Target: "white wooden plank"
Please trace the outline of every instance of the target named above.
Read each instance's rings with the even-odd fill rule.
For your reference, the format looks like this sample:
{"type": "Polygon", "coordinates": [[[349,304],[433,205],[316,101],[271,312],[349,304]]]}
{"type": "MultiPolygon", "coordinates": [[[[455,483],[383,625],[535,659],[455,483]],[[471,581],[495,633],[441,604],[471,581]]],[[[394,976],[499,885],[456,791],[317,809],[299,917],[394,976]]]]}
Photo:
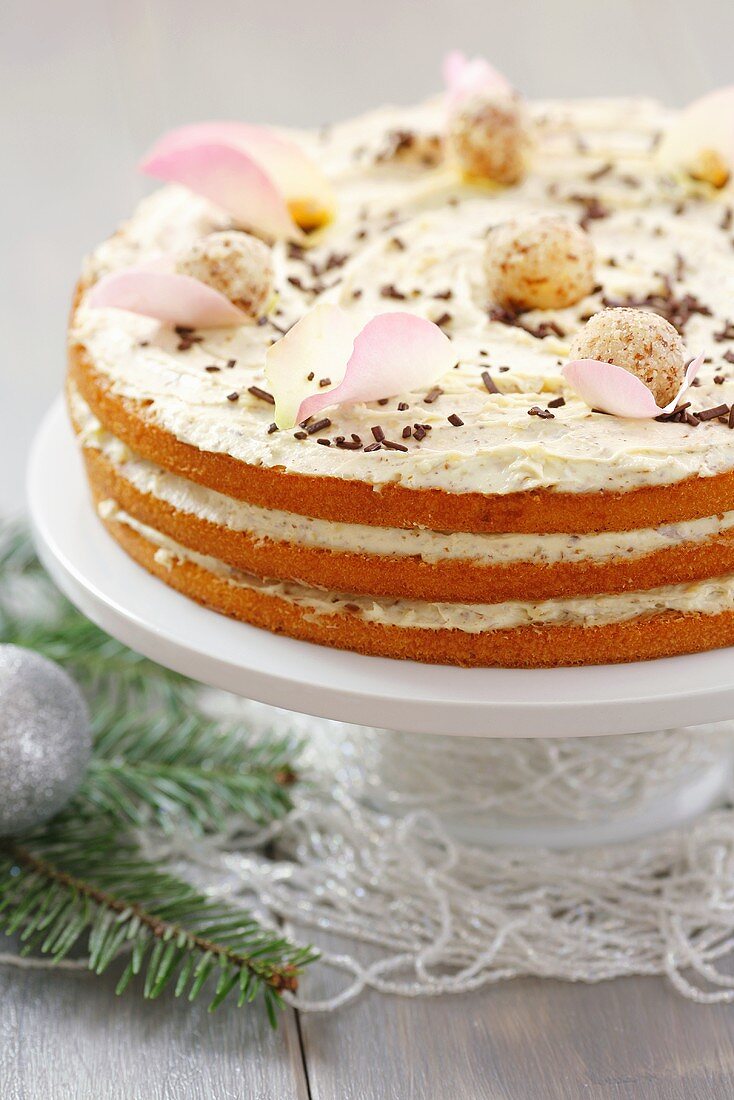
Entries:
{"type": "MultiPolygon", "coordinates": [[[[465,995],[432,999],[402,999],[369,993],[350,1006],[330,1015],[302,1013],[300,1021],[312,1100],[552,1100],[729,1100],[734,1093],[734,1008],[700,1006],[684,1000],[662,980],[641,977],[589,986],[551,981],[521,980],[465,995]]],[[[342,987],[339,974],[323,971],[304,982],[304,994],[318,999],[342,987]]],[[[334,950],[350,949],[348,944],[336,942],[334,950]]]]}
{"type": "Polygon", "coordinates": [[[132,988],[122,997],[114,996],[114,977],[14,970],[0,967],[0,1096],[5,1100],[307,1100],[307,1091],[294,1013],[285,1011],[278,1031],[273,1033],[261,1011],[225,1006],[210,1015],[203,1000],[192,1005],[165,995],[160,1001],[147,1002],[132,988]]]}

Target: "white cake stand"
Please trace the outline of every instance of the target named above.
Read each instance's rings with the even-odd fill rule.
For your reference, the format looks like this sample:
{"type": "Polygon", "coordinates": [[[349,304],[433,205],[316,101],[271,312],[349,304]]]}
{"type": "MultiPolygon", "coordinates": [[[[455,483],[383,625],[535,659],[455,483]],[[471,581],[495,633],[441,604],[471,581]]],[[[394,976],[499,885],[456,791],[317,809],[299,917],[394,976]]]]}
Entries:
{"type": "MultiPolygon", "coordinates": [[[[546,670],[458,669],[356,655],[286,638],[230,620],[179,595],[134,563],[109,537],[93,512],[76,446],[60,399],[45,417],[35,440],[28,471],[28,497],[33,533],[40,558],[59,587],[84,614],[114,637],[159,663],[203,683],[293,711],[346,722],[420,734],[491,738],[549,738],[631,734],[721,721],[734,716],[734,652],[730,649],[695,655],[622,665],[546,670]]],[[[720,799],[730,779],[730,756],[727,752],[700,773],[684,776],[674,790],[622,819],[580,826],[549,822],[521,827],[471,826],[471,839],[499,842],[559,844],[617,841],[693,817],[720,799]]]]}

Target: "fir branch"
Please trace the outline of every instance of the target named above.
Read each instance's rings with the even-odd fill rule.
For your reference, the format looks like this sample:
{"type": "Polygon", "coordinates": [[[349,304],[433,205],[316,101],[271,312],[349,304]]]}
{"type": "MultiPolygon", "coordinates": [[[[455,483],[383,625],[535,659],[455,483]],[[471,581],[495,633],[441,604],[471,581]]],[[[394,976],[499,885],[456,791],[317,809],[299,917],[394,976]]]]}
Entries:
{"type": "Polygon", "coordinates": [[[25,953],[36,950],[58,962],[86,935],[90,969],[100,974],[124,951],[130,958],[117,988],[120,993],[136,975],[144,975],[144,996],[155,997],[175,981],[174,993],[193,999],[216,978],[211,1005],[213,1009],[236,989],[239,1005],[260,996],[273,1024],[282,990],[295,988],[299,970],[317,956],[310,948],[300,948],[262,928],[250,915],[209,898],[144,859],[123,829],[153,824],[165,829],[181,823],[196,831],[223,827],[231,814],[246,814],[259,826],[290,809],[289,787],[296,777],[291,763],[300,747],[292,737],[254,739],[240,726],[220,726],[200,712],[197,685],[127,649],[80,615],[50,584],[22,528],[0,525],[0,640],[36,650],[66,667],[84,689],[93,715],[94,755],[82,787],[67,810],[28,838],[0,840],[0,931],[20,934],[25,953]]]}
{"type": "Polygon", "coordinates": [[[103,713],[96,718],[95,754],[77,802],[107,813],[126,824],[142,827],[152,820],[166,832],[185,824],[199,834],[208,829],[223,831],[232,815],[246,815],[259,827],[289,811],[292,804],[288,789],[296,778],[291,762],[300,750],[300,743],[291,736],[254,740],[241,725],[222,726],[198,713],[180,714],[175,710],[144,721],[137,715],[103,713]]]}
{"type": "Polygon", "coordinates": [[[36,950],[60,962],[86,934],[89,969],[101,975],[124,950],[130,957],[116,989],[120,994],[137,975],[143,979],[144,996],[154,999],[171,985],[177,997],[188,991],[188,1000],[195,1000],[207,985],[214,985],[210,1009],[217,1008],[234,989],[239,1006],[261,996],[273,1024],[282,991],[296,989],[300,970],[316,957],[310,948],[302,948],[261,927],[250,914],[209,898],[142,858],[130,840],[122,839],[102,820],[91,830],[88,823],[59,822],[23,841],[0,841],[0,930],[21,936],[24,954],[36,950]]]}

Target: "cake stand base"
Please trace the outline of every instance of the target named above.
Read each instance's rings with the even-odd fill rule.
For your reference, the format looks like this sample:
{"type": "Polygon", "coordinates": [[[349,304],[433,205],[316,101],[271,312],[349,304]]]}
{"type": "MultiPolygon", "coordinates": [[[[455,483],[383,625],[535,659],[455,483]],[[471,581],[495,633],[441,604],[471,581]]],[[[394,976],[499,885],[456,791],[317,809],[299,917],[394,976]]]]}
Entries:
{"type": "Polygon", "coordinates": [[[625,665],[545,670],[458,669],[362,656],[274,635],[225,618],[172,591],[133,562],[105,532],[90,504],[80,458],[60,401],[45,418],[34,445],[28,475],[29,507],[38,554],[59,587],[95,623],[137,651],[202,683],[296,712],[333,720],[308,724],[316,737],[331,737],[335,767],[346,766],[335,746],[345,730],[365,729],[344,724],[370,721],[372,735],[381,737],[388,771],[372,768],[369,744],[353,733],[349,759],[368,775],[363,796],[382,809],[405,812],[405,789],[395,782],[395,760],[414,778],[407,805],[439,814],[456,837],[477,843],[567,846],[619,842],[686,821],[721,800],[730,783],[731,761],[728,739],[685,728],[700,723],[721,723],[734,714],[734,661],[730,650],[625,665]],[[432,776],[441,778],[443,794],[432,789],[432,776]],[[578,792],[577,804],[569,809],[569,791],[578,792]],[[671,766],[660,769],[670,751],[671,766]]]}

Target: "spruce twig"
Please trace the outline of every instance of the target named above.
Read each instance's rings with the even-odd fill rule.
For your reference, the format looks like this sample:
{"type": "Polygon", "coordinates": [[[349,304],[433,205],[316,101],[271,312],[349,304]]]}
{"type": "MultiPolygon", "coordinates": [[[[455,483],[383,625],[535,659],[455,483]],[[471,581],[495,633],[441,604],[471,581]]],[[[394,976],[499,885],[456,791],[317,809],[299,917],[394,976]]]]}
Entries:
{"type": "Polygon", "coordinates": [[[138,974],[143,978],[144,996],[154,999],[172,984],[176,995],[196,999],[212,977],[217,979],[209,1008],[216,1008],[235,989],[241,1005],[262,995],[271,1018],[283,990],[296,990],[300,969],[315,957],[309,948],[298,948],[276,933],[262,928],[248,913],[212,899],[142,858],[130,840],[123,840],[102,820],[92,829],[62,818],[49,828],[23,840],[0,840],[0,930],[20,935],[24,953],[36,950],[60,962],[86,934],[90,971],[104,973],[123,950],[130,956],[116,990],[121,993],[138,974]]]}
{"type": "Polygon", "coordinates": [[[36,650],[65,666],[83,687],[93,715],[94,749],[89,771],[71,805],[51,822],[26,837],[0,839],[0,931],[21,936],[24,954],[34,950],[58,962],[85,938],[90,969],[101,974],[124,952],[129,959],[116,989],[120,992],[141,975],[145,997],[154,998],[172,985],[175,995],[195,1000],[206,986],[213,987],[210,1008],[216,1008],[234,991],[240,1005],[260,998],[273,1025],[283,990],[295,990],[300,970],[317,956],[310,947],[298,947],[259,923],[249,912],[210,898],[143,857],[129,833],[130,827],[187,828],[197,833],[223,828],[232,815],[247,816],[258,827],[288,811],[299,743],[291,736],[254,739],[242,725],[220,725],[201,712],[196,685],[122,646],[80,615],[49,582],[22,527],[0,526],[0,640],[36,650]]]}

